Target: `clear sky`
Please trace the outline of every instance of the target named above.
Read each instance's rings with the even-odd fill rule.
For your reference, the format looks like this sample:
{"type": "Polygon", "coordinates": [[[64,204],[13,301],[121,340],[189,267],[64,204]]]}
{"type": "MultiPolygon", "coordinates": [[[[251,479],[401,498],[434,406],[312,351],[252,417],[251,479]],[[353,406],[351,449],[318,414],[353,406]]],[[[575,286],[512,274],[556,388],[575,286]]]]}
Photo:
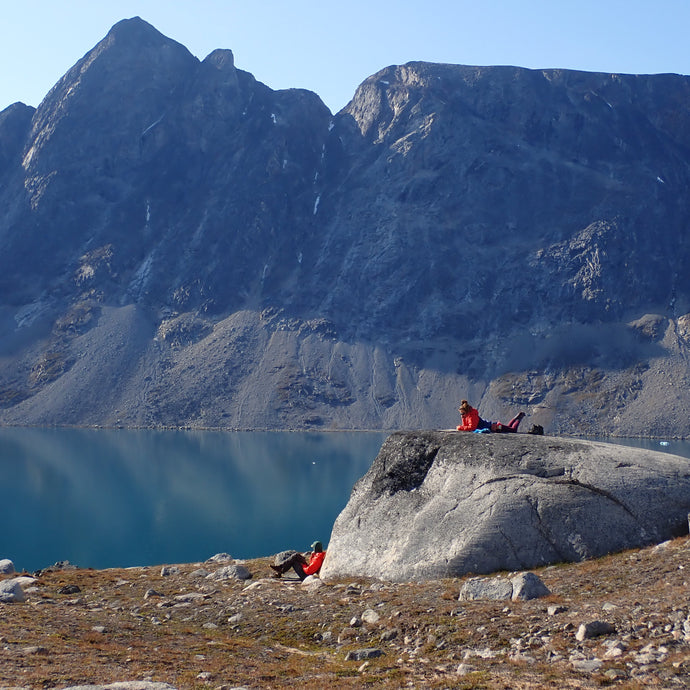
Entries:
{"type": "Polygon", "coordinates": [[[190,0],[15,0],[3,4],[0,21],[0,111],[17,100],[36,107],[56,81],[121,19],[139,16],[202,59],[215,48],[230,48],[234,53],[236,65],[274,89],[296,87],[314,90],[334,113],[347,104],[361,81],[385,66],[416,60],[477,65],[514,65],[532,68],[563,68],[605,72],[690,74],[689,30],[690,26],[690,0],[346,0],[336,3],[322,0],[190,0]]]}

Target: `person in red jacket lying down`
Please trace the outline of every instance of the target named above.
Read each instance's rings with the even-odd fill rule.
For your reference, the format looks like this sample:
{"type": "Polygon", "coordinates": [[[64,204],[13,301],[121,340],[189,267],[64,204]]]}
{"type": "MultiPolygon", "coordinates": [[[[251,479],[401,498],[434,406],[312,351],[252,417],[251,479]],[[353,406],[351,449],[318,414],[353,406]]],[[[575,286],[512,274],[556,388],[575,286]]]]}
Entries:
{"type": "Polygon", "coordinates": [[[504,433],[513,433],[517,432],[519,425],[525,415],[522,411],[512,419],[507,425],[500,422],[490,422],[482,419],[479,415],[478,410],[470,406],[467,400],[462,400],[459,409],[462,419],[462,423],[456,427],[458,431],[472,431],[485,429],[493,432],[504,433]]]}

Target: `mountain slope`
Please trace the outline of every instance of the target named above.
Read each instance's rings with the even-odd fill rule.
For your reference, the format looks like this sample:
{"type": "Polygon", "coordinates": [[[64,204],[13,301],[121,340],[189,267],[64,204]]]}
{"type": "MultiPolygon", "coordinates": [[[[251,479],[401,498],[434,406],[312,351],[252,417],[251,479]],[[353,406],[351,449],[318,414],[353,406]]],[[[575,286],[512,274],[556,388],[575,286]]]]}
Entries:
{"type": "Polygon", "coordinates": [[[346,108],[333,116],[315,94],[301,90],[273,91],[235,67],[231,51],[218,50],[201,61],[139,18],[122,21],[56,84],[36,111],[16,103],[0,115],[0,422],[15,424],[193,425],[232,428],[386,428],[454,426],[458,399],[469,398],[489,417],[510,416],[518,405],[547,430],[582,434],[689,435],[690,209],[690,78],[674,75],[638,76],[414,63],[386,68],[363,82],[346,108]]]}

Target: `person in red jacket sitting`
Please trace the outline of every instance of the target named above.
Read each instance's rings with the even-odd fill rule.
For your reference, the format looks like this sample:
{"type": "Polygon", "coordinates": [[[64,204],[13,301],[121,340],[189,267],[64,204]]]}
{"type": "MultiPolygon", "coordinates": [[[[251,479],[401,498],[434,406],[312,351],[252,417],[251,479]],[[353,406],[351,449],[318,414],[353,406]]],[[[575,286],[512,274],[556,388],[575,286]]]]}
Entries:
{"type": "Polygon", "coordinates": [[[309,555],[308,561],[302,553],[297,552],[288,559],[279,565],[275,565],[271,564],[270,566],[276,573],[275,577],[280,577],[291,568],[295,571],[300,580],[304,580],[309,575],[317,575],[321,568],[326,554],[320,541],[315,541],[311,546],[312,551],[309,555]]]}

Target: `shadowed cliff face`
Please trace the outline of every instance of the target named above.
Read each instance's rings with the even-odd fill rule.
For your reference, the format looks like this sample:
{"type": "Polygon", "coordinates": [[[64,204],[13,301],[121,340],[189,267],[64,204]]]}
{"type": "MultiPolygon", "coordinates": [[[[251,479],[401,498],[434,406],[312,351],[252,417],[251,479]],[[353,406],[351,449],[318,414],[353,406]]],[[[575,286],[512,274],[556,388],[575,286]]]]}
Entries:
{"type": "Polygon", "coordinates": [[[4,422],[182,424],[248,427],[394,427],[454,425],[458,398],[472,398],[486,417],[508,416],[519,405],[539,424],[574,433],[688,434],[689,269],[690,79],[674,75],[636,76],[414,63],[386,68],[362,83],[347,108],[333,116],[315,94],[301,90],[273,91],[236,67],[230,50],[217,50],[202,61],[137,17],[120,23],[57,83],[36,111],[17,103],[0,114],[0,403],[4,422]],[[125,360],[99,355],[114,334],[129,343],[125,360]],[[77,404],[76,381],[81,388],[109,391],[88,405],[77,404]],[[91,374],[73,369],[89,360],[91,374]]]}

